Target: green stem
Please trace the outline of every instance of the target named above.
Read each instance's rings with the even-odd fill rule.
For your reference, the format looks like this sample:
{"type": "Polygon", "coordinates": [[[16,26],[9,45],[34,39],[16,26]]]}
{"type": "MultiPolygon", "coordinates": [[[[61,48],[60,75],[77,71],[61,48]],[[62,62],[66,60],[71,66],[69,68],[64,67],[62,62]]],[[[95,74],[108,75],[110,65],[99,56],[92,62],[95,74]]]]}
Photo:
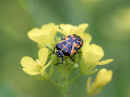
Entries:
{"type": "Polygon", "coordinates": [[[80,73],[70,81],[70,84],[74,83],[75,80],[76,82],[77,78],[78,80],[81,75],[80,73]]]}
{"type": "Polygon", "coordinates": [[[68,91],[69,87],[68,81],[67,84],[66,82],[63,88],[63,93],[64,97],[69,97],[68,91]]]}

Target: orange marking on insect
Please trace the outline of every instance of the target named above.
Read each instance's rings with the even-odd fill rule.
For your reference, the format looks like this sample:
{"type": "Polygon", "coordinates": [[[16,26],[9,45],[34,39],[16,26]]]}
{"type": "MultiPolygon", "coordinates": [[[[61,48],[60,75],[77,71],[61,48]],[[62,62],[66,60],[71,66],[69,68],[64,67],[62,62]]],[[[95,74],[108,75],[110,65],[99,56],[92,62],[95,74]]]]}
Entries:
{"type": "Polygon", "coordinates": [[[67,52],[68,50],[68,48],[64,45],[61,46],[63,46],[62,51],[63,51],[65,47],[67,50],[64,51],[67,52]]]}
{"type": "Polygon", "coordinates": [[[71,55],[69,56],[71,56],[76,53],[76,50],[74,49],[71,51],[71,55]]]}
{"type": "Polygon", "coordinates": [[[73,46],[76,47],[81,48],[79,47],[81,46],[76,43],[74,43],[73,46]]]}
{"type": "Polygon", "coordinates": [[[69,56],[71,56],[76,53],[76,50],[74,49],[77,45],[78,44],[74,43],[71,51],[71,55],[69,56]]]}
{"type": "Polygon", "coordinates": [[[69,40],[69,37],[66,37],[65,40],[69,40]]]}

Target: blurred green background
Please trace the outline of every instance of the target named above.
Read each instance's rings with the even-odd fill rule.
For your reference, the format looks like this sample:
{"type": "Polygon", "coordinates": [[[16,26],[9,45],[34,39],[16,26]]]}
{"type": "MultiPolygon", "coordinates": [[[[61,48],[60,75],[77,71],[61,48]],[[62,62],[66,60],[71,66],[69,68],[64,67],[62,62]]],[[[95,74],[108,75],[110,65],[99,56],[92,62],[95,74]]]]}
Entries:
{"type": "MultiPolygon", "coordinates": [[[[129,62],[130,54],[129,44],[130,40],[130,0],[0,0],[0,97],[62,97],[58,90],[55,86],[51,84],[46,81],[41,81],[34,78],[25,74],[21,69],[20,65],[20,61],[21,57],[26,56],[31,56],[36,58],[37,54],[37,45],[27,38],[27,32],[31,29],[35,27],[41,27],[41,25],[53,22],[57,24],[66,23],[71,24],[75,24],[88,23],[89,25],[88,30],[93,37],[93,42],[98,44],[104,48],[105,54],[105,58],[113,58],[116,60],[112,64],[106,67],[113,70],[114,74],[112,82],[107,86],[103,90],[97,97],[130,97],[130,60],[129,62]]],[[[76,83],[72,88],[72,93],[71,97],[85,97],[84,90],[85,87],[81,78],[76,83]]]]}

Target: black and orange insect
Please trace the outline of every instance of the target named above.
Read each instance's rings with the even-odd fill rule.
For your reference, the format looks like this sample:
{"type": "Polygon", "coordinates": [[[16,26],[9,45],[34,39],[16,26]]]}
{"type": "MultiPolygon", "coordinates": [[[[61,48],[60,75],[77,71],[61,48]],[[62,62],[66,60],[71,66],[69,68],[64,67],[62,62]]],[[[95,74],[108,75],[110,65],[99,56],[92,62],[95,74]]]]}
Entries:
{"type": "Polygon", "coordinates": [[[82,46],[83,44],[83,40],[80,38],[81,37],[75,34],[71,34],[73,35],[69,35],[66,37],[60,42],[56,44],[56,51],[55,51],[57,55],[57,56],[62,58],[62,64],[64,60],[64,56],[69,56],[72,60],[72,58],[78,51],[82,46]]]}

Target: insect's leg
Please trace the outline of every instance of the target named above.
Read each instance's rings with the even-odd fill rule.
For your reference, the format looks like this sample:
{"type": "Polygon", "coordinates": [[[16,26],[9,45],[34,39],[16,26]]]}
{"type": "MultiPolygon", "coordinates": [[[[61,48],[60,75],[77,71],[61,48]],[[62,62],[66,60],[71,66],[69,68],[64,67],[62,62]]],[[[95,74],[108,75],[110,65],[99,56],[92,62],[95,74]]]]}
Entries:
{"type": "Polygon", "coordinates": [[[61,61],[59,62],[58,63],[59,60],[57,58],[57,63],[58,61],[57,65],[62,64],[63,64],[64,60],[64,57],[61,57],[61,61]]]}
{"type": "Polygon", "coordinates": [[[64,60],[64,57],[61,57],[62,61],[61,63],[63,64],[64,60]]]}
{"type": "Polygon", "coordinates": [[[75,62],[74,58],[71,56],[70,55],[70,59],[74,62],[75,62]]]}
{"type": "Polygon", "coordinates": [[[55,54],[56,47],[52,48],[48,46],[45,47],[47,48],[51,51],[51,55],[54,54],[55,54]]]}
{"type": "Polygon", "coordinates": [[[52,52],[54,54],[55,54],[56,48],[55,46],[52,52]]]}

